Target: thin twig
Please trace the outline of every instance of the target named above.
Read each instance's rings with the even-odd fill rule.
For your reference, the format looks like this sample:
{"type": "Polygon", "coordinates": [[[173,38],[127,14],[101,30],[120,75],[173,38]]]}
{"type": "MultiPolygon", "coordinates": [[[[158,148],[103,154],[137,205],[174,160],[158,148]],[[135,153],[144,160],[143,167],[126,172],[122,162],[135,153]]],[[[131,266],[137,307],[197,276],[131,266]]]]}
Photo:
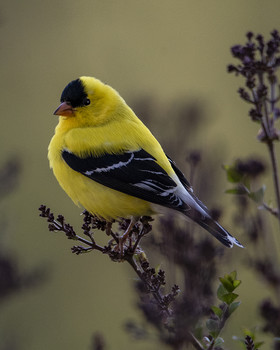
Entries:
{"type": "Polygon", "coordinates": [[[276,200],[277,204],[278,211],[277,215],[279,220],[279,225],[280,223],[280,194],[279,179],[277,161],[275,155],[274,143],[272,141],[267,143],[271,160],[273,171],[273,176],[275,191],[276,200]]]}
{"type": "Polygon", "coordinates": [[[194,335],[190,332],[188,332],[189,338],[189,339],[191,343],[194,347],[195,349],[199,350],[203,350],[204,348],[203,346],[194,335]]]}
{"type": "Polygon", "coordinates": [[[262,210],[263,208],[269,212],[273,215],[277,217],[278,217],[278,210],[270,207],[267,203],[263,202],[261,206],[260,207],[262,210]]]}

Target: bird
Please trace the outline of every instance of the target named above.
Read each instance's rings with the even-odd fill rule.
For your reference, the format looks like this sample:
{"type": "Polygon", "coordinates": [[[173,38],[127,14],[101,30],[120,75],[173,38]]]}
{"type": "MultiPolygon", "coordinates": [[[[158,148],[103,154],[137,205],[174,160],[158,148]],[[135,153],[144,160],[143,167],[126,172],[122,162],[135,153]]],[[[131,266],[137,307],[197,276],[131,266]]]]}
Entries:
{"type": "Polygon", "coordinates": [[[59,183],[74,203],[85,208],[90,213],[109,222],[119,218],[127,218],[131,219],[129,227],[126,233],[126,237],[134,224],[141,216],[152,215],[159,213],[158,208],[163,207],[172,209],[183,214],[201,226],[227,247],[232,247],[236,245],[243,248],[242,244],[217,222],[212,217],[206,206],[199,200],[185,176],[172,159],[166,155],[158,141],[115,89],[96,78],[87,76],[81,76],[68,84],[62,92],[59,107],[55,110],[54,115],[59,116],[59,121],[48,148],[48,156],[50,167],[59,183]]]}

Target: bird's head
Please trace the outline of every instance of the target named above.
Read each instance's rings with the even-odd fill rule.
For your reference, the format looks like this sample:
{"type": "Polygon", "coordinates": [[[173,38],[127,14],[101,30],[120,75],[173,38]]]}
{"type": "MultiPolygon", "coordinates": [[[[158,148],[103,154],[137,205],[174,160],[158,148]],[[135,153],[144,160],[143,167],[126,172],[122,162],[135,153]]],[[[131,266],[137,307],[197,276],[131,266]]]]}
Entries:
{"type": "Polygon", "coordinates": [[[56,115],[60,116],[61,120],[74,126],[76,125],[80,127],[87,126],[96,126],[104,124],[108,122],[119,114],[118,112],[122,107],[124,103],[123,99],[120,96],[114,89],[95,78],[83,76],[69,83],[64,89],[61,96],[61,103],[54,113],[56,115]]]}

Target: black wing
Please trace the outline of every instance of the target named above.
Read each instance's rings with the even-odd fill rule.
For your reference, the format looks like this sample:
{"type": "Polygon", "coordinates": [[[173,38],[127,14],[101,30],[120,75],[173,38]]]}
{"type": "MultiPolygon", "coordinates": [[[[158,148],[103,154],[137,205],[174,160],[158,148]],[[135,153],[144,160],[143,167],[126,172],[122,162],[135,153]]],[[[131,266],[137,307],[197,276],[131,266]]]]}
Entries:
{"type": "Polygon", "coordinates": [[[106,154],[98,157],[90,156],[82,159],[66,149],[62,151],[62,156],[64,160],[72,169],[105,186],[132,196],[157,204],[181,211],[185,211],[188,206],[176,194],[177,185],[165,171],[160,167],[155,158],[143,149],[134,152],[128,151],[118,154],[106,154]]]}
{"type": "Polygon", "coordinates": [[[97,157],[92,156],[85,158],[80,158],[66,149],[62,151],[62,156],[65,162],[74,170],[103,185],[113,189],[144,200],[177,210],[182,212],[207,230],[225,245],[231,248],[233,244],[243,247],[238,241],[208,215],[208,210],[200,200],[192,193],[191,186],[185,178],[183,174],[176,166],[172,160],[168,158],[172,166],[174,171],[182,184],[186,189],[193,201],[189,200],[189,205],[183,201],[176,193],[177,185],[164,170],[159,166],[154,157],[142,149],[133,152],[127,151],[120,154],[108,154],[97,157]],[[194,207],[190,202],[198,204],[194,207]]]}

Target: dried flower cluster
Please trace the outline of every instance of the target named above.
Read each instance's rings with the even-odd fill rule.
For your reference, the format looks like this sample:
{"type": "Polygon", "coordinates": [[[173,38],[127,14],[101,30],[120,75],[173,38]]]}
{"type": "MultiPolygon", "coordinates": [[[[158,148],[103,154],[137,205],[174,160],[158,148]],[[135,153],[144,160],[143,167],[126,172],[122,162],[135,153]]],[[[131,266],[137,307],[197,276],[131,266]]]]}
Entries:
{"type": "MultiPolygon", "coordinates": [[[[160,318],[151,317],[154,313],[154,304],[143,298],[142,291],[138,289],[142,302],[138,303],[148,322],[154,325],[158,331],[159,339],[163,344],[167,345],[173,349],[181,348],[185,344],[191,343],[198,349],[202,349],[202,345],[198,343],[196,338],[193,337],[193,333],[200,321],[208,315],[209,317],[210,307],[214,297],[213,284],[217,271],[216,262],[216,258],[222,255],[223,249],[214,245],[213,241],[207,238],[194,239],[194,229],[192,225],[178,226],[178,221],[176,221],[172,215],[167,215],[161,219],[159,229],[160,237],[149,236],[149,242],[145,246],[155,252],[162,255],[159,260],[167,259],[171,270],[169,274],[175,271],[181,276],[181,281],[180,296],[174,300],[172,318],[165,323],[160,318]]],[[[141,334],[148,334],[147,329],[141,334]]],[[[133,329],[138,329],[135,324],[133,329]]],[[[178,292],[175,288],[173,292],[178,292]]]]}
{"type": "Polygon", "coordinates": [[[273,170],[273,176],[277,208],[275,211],[280,223],[280,191],[277,159],[275,152],[274,142],[279,141],[280,135],[280,131],[276,128],[276,123],[280,116],[280,110],[279,106],[280,96],[280,91],[277,73],[280,66],[280,36],[278,30],[271,31],[271,38],[266,42],[263,36],[259,34],[255,36],[252,32],[247,33],[247,42],[243,45],[236,45],[231,48],[232,56],[239,60],[239,64],[235,65],[231,64],[227,67],[230,73],[234,72],[237,76],[242,75],[245,79],[245,87],[241,87],[238,91],[242,99],[253,106],[250,110],[249,114],[252,120],[260,124],[261,128],[258,134],[258,139],[266,144],[268,148],[273,170]]]}
{"type": "Polygon", "coordinates": [[[77,235],[72,226],[67,223],[62,215],[58,215],[56,219],[50,209],[42,204],[39,209],[41,217],[46,218],[49,223],[49,231],[64,232],[68,239],[79,241],[84,245],[76,245],[72,247],[72,252],[78,255],[84,253],[96,250],[109,256],[111,260],[117,262],[126,261],[130,264],[137,274],[146,293],[150,293],[154,298],[156,304],[159,309],[165,316],[171,316],[170,305],[179,291],[178,285],[173,287],[171,293],[164,295],[162,293],[162,288],[165,284],[165,273],[161,270],[157,271],[151,267],[140,245],[141,239],[151,231],[152,227],[150,224],[152,217],[143,217],[136,223],[131,231],[128,239],[125,243],[123,254],[121,254],[118,245],[120,235],[125,232],[131,220],[123,219],[117,222],[118,228],[116,233],[112,229],[112,223],[102,220],[97,217],[92,215],[86,211],[83,212],[83,222],[82,226],[83,234],[87,239],[77,235]],[[104,246],[97,244],[94,236],[95,230],[100,230],[105,232],[110,238],[108,244],[104,246]]]}
{"type": "Polygon", "coordinates": [[[271,39],[266,43],[262,35],[255,35],[251,32],[247,33],[247,43],[244,45],[236,45],[231,48],[232,55],[241,62],[237,65],[228,65],[228,71],[236,73],[236,75],[242,75],[246,80],[245,84],[247,88],[240,88],[239,93],[242,99],[254,106],[249,112],[249,114],[253,120],[261,123],[263,132],[260,136],[261,141],[268,140],[272,141],[279,138],[279,133],[274,126],[275,121],[280,115],[280,111],[276,104],[279,100],[278,80],[276,72],[280,65],[280,59],[279,55],[280,49],[280,37],[278,31],[274,30],[271,34],[271,39]]]}
{"type": "MultiPolygon", "coordinates": [[[[161,221],[160,230],[162,237],[155,239],[151,235],[147,249],[151,248],[156,255],[162,252],[178,271],[181,275],[183,286],[182,291],[176,283],[171,288],[170,293],[165,294],[166,282],[165,272],[161,269],[156,270],[150,264],[140,245],[141,239],[151,231],[151,217],[142,217],[135,225],[121,255],[118,246],[118,239],[122,233],[126,231],[130,220],[123,219],[115,223],[116,228],[112,229],[112,224],[98,218],[84,211],[82,229],[84,238],[76,233],[72,226],[67,223],[62,215],[55,217],[47,206],[41,205],[39,209],[40,216],[47,219],[50,231],[64,232],[68,239],[79,241],[84,244],[72,246],[72,252],[76,254],[84,253],[96,250],[108,256],[111,260],[116,262],[125,261],[129,263],[139,278],[135,285],[139,298],[138,306],[142,312],[148,324],[152,325],[157,331],[159,341],[173,349],[177,349],[189,343],[193,344],[195,348],[201,350],[205,348],[193,334],[200,320],[209,315],[211,303],[213,299],[213,284],[216,272],[216,257],[221,255],[222,248],[216,249],[212,241],[207,239],[196,242],[192,236],[192,227],[178,227],[172,216],[168,217],[161,221]],[[98,245],[95,239],[95,232],[98,229],[109,235],[109,243],[104,246],[98,245]]],[[[148,337],[150,332],[133,321],[127,321],[126,330],[138,339],[148,337]]],[[[214,321],[219,323],[219,333],[224,326],[225,321],[230,315],[225,307],[222,321],[214,321]]],[[[215,340],[211,335],[211,331],[207,338],[209,342],[205,349],[213,348],[215,340]]],[[[102,345],[99,336],[94,338],[95,348],[102,345]]]]}
{"type": "MultiPolygon", "coordinates": [[[[279,246],[279,237],[271,233],[266,218],[260,212],[256,213],[252,212],[249,201],[253,199],[259,205],[258,209],[264,209],[280,221],[280,200],[279,177],[276,153],[274,143],[280,139],[280,132],[277,125],[280,115],[279,101],[280,102],[279,70],[280,64],[280,36],[278,30],[270,32],[270,38],[266,41],[262,35],[256,35],[251,32],[247,33],[247,42],[243,45],[236,45],[231,48],[232,55],[240,62],[236,65],[228,65],[228,72],[245,77],[245,86],[238,89],[241,98],[253,107],[249,110],[249,115],[253,121],[259,123],[261,127],[258,134],[258,140],[267,145],[272,169],[276,207],[264,201],[265,186],[260,187],[257,191],[251,190],[259,182],[259,175],[263,173],[266,167],[261,163],[250,160],[244,163],[242,162],[226,169],[229,181],[236,184],[236,187],[227,192],[244,195],[238,199],[239,209],[235,222],[247,232],[250,242],[254,244],[255,250],[249,253],[248,260],[250,265],[265,281],[271,292],[275,294],[274,302],[267,298],[261,303],[260,312],[265,322],[264,331],[274,335],[274,349],[280,350],[280,344],[278,340],[280,330],[279,326],[280,304],[280,274],[279,263],[280,259],[279,246]]],[[[255,349],[253,340],[248,338],[245,344],[248,349],[255,349]]]]}

